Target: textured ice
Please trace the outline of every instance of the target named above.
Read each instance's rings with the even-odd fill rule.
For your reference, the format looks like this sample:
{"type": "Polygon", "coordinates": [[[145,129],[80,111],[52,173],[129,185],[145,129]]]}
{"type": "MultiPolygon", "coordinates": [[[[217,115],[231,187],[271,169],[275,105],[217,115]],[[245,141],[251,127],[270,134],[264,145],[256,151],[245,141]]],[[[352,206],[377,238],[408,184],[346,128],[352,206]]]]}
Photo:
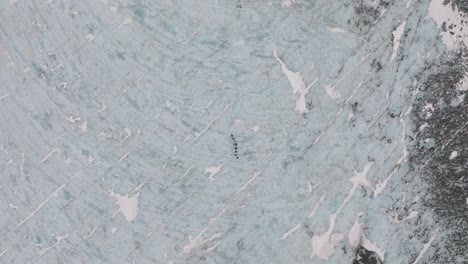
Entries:
{"type": "Polygon", "coordinates": [[[226,0],[175,1],[123,0],[50,0],[44,1],[1,0],[0,13],[0,263],[354,263],[371,263],[371,259],[388,263],[466,263],[468,187],[467,108],[467,7],[458,1],[428,0],[413,1],[373,0],[274,0],[270,1],[226,0]]]}

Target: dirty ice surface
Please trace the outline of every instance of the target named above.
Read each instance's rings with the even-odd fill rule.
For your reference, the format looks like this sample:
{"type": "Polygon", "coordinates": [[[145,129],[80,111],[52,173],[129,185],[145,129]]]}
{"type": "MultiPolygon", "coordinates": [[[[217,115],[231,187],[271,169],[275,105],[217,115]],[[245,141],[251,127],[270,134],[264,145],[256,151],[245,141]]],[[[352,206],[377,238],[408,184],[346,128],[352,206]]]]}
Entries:
{"type": "MultiPolygon", "coordinates": [[[[405,1],[373,0],[332,1],[274,0],[269,1],[221,0],[186,1],[114,0],[40,0],[0,0],[0,263],[353,263],[364,263],[371,258],[388,263],[429,263],[436,253],[448,260],[464,262],[466,256],[443,252],[444,236],[451,228],[436,221],[433,210],[423,203],[430,192],[411,160],[413,134],[430,126],[429,122],[417,127],[411,118],[422,81],[417,77],[420,72],[430,73],[432,64],[444,53],[458,51],[466,46],[466,25],[458,39],[442,29],[444,21],[461,24],[466,19],[463,12],[438,0],[405,1]]],[[[446,160],[463,159],[466,150],[452,149],[446,160]]],[[[429,107],[424,114],[430,115],[436,110],[429,107]]],[[[425,146],[438,143],[428,139],[425,146]]],[[[463,106],[464,96],[456,103],[463,106]]]]}

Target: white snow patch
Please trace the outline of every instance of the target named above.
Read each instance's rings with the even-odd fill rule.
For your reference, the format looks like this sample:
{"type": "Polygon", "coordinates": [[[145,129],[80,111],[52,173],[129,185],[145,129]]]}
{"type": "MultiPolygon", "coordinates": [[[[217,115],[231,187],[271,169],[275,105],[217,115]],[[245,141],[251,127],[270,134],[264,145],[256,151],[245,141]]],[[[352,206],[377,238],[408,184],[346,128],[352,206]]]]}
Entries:
{"type": "Polygon", "coordinates": [[[427,103],[423,108],[423,109],[426,113],[426,119],[432,116],[432,111],[433,113],[435,109],[432,103],[427,103]]]}
{"type": "Polygon", "coordinates": [[[88,42],[91,42],[97,37],[93,34],[87,34],[85,37],[88,42]]]}
{"type": "Polygon", "coordinates": [[[89,156],[88,157],[88,164],[91,165],[94,161],[95,160],[93,156],[91,155],[89,156]]]}
{"type": "Polygon", "coordinates": [[[372,166],[373,162],[368,162],[364,167],[362,172],[358,172],[355,170],[354,169],[355,176],[350,179],[354,186],[361,186],[369,190],[372,190],[373,192],[373,188],[370,182],[366,177],[369,171],[372,166]]]}
{"type": "Polygon", "coordinates": [[[467,91],[468,89],[468,72],[466,72],[463,79],[457,84],[457,90],[462,91],[467,91]]]}
{"type": "Polygon", "coordinates": [[[199,117],[203,116],[206,112],[212,105],[213,103],[218,97],[216,97],[216,98],[209,101],[207,105],[200,114],[199,117]]]}
{"type": "MultiPolygon", "coordinates": [[[[329,231],[319,236],[313,236],[312,241],[312,253],[311,258],[315,256],[319,257],[320,259],[327,260],[335,253],[335,248],[338,243],[343,239],[344,239],[344,235],[337,233],[333,233],[332,235],[329,228],[329,231]]],[[[334,213],[332,216],[334,221],[336,219],[336,215],[334,213]]],[[[334,229],[334,224],[333,227],[334,229]]]]}
{"type": "Polygon", "coordinates": [[[419,127],[419,131],[421,132],[427,127],[429,127],[429,124],[426,122],[419,127]]]}
{"type": "Polygon", "coordinates": [[[76,118],[71,115],[67,117],[66,116],[66,120],[72,123],[74,123],[78,121],[80,121],[81,118],[80,117],[76,117],[76,118]]]}
{"type": "Polygon", "coordinates": [[[258,126],[255,126],[251,127],[251,130],[255,133],[257,133],[260,129],[260,127],[258,126]]]}
{"type": "Polygon", "coordinates": [[[382,249],[378,247],[376,243],[372,241],[367,239],[363,233],[362,242],[362,246],[366,248],[367,250],[374,251],[379,257],[382,262],[384,262],[384,256],[385,250],[382,249]]]}
{"type": "Polygon", "coordinates": [[[124,131],[126,134],[125,138],[123,139],[125,140],[130,137],[132,136],[132,132],[130,128],[129,127],[125,127],[124,130],[124,131]]]}
{"type": "Polygon", "coordinates": [[[208,243],[217,238],[222,237],[222,233],[216,233],[211,236],[211,237],[207,239],[202,239],[204,238],[200,235],[199,235],[194,238],[191,237],[193,236],[189,236],[189,239],[190,243],[183,248],[183,252],[188,254],[189,253],[190,253],[192,249],[200,246],[206,243],[208,243]]]}
{"type": "Polygon", "coordinates": [[[119,29],[126,25],[131,23],[132,22],[132,18],[128,17],[124,17],[123,21],[122,22],[117,28],[119,29]]]}
{"type": "MultiPolygon", "coordinates": [[[[345,204],[347,203],[354,194],[357,188],[360,186],[371,188],[370,183],[366,178],[367,175],[373,163],[371,162],[366,164],[361,172],[354,171],[354,176],[349,179],[353,184],[353,186],[350,191],[348,195],[336,212],[330,215],[329,226],[327,231],[321,235],[314,235],[311,240],[312,244],[312,250],[311,259],[316,256],[323,260],[328,260],[331,255],[335,254],[335,247],[345,236],[341,234],[337,233],[333,233],[335,226],[337,217],[340,213],[345,204]]],[[[365,241],[369,247],[365,247],[372,250],[370,247],[374,245],[368,241],[365,241]]],[[[365,239],[363,236],[363,243],[365,239]]],[[[376,251],[377,255],[379,253],[376,251]]]]}
{"type": "Polygon", "coordinates": [[[338,101],[338,102],[342,100],[342,97],[340,93],[335,91],[334,87],[328,84],[323,85],[324,88],[327,96],[328,96],[333,100],[338,101]]]}
{"type": "Polygon", "coordinates": [[[402,163],[407,161],[407,159],[409,152],[406,147],[406,144],[403,149],[403,153],[399,160],[397,162],[398,165],[402,164],[402,163]]]}
{"type": "Polygon", "coordinates": [[[216,247],[223,241],[219,241],[214,245],[205,250],[205,253],[208,253],[214,250],[215,248],[216,250],[216,247]]]}
{"type": "Polygon", "coordinates": [[[80,127],[83,132],[86,132],[87,130],[87,128],[88,122],[86,121],[82,123],[80,127]]]}
{"type": "Polygon", "coordinates": [[[287,8],[293,5],[294,4],[299,3],[299,1],[297,0],[281,0],[281,5],[283,8],[287,8]]]}
{"type": "Polygon", "coordinates": [[[382,261],[384,261],[384,256],[385,250],[382,249],[377,246],[375,242],[373,242],[366,238],[361,226],[359,222],[359,218],[363,213],[364,212],[360,212],[349,232],[348,235],[348,239],[350,246],[354,249],[356,249],[360,244],[368,250],[373,251],[377,254],[382,261]]]}
{"type": "Polygon", "coordinates": [[[73,163],[71,159],[68,157],[64,156],[64,161],[68,164],[72,164],[73,163]]]}
{"type": "Polygon", "coordinates": [[[41,164],[49,159],[52,155],[56,153],[60,153],[61,151],[61,150],[57,148],[55,149],[54,149],[45,156],[39,163],[40,164],[41,164]]]}
{"type": "Polygon", "coordinates": [[[40,8],[41,8],[45,5],[47,4],[51,4],[55,1],[53,0],[46,0],[46,1],[42,3],[39,7],[40,8]]]}
{"type": "Polygon", "coordinates": [[[425,253],[429,248],[430,244],[431,245],[435,238],[440,228],[437,228],[433,233],[429,241],[425,244],[424,244],[423,248],[419,254],[417,258],[413,263],[414,264],[418,263],[419,261],[425,253]]]}
{"type": "Polygon", "coordinates": [[[393,61],[396,57],[398,50],[400,46],[401,37],[404,31],[406,23],[406,21],[403,21],[393,32],[393,53],[392,53],[390,61],[393,61]]]}
{"type": "Polygon", "coordinates": [[[409,107],[407,111],[405,112],[404,116],[406,116],[411,113],[412,109],[412,107],[409,107]]]}
{"type": "Polygon", "coordinates": [[[124,216],[127,222],[131,222],[135,220],[138,214],[139,198],[139,192],[141,188],[146,182],[144,182],[133,191],[134,195],[130,196],[129,194],[122,195],[114,192],[110,189],[110,196],[115,199],[116,199],[116,203],[115,204],[119,206],[119,208],[115,213],[114,211],[113,218],[119,211],[124,216]]]}
{"type": "MultiPolygon", "coordinates": [[[[129,197],[128,194],[125,195],[121,195],[117,193],[111,192],[111,196],[117,200],[116,205],[118,205],[120,209],[116,212],[119,212],[123,214],[127,222],[131,222],[135,220],[138,213],[138,203],[139,193],[138,193],[133,196],[129,197]]],[[[117,213],[114,213],[114,217],[115,215],[117,213]]]]}
{"type": "Polygon", "coordinates": [[[220,172],[222,165],[223,164],[221,164],[216,167],[212,166],[214,167],[207,167],[205,170],[205,174],[209,174],[208,177],[210,180],[210,182],[213,182],[214,180],[213,176],[220,172]]]}
{"type": "Polygon", "coordinates": [[[330,244],[336,245],[342,240],[345,238],[345,235],[344,235],[340,233],[333,233],[330,237],[330,244]]]}
{"type": "Polygon", "coordinates": [[[406,8],[409,8],[412,2],[412,0],[409,0],[406,4],[406,8]]]}
{"type": "Polygon", "coordinates": [[[323,202],[325,198],[326,194],[322,195],[321,197],[314,207],[310,213],[309,212],[308,218],[312,218],[315,214],[317,210],[323,202]]]}
{"type": "Polygon", "coordinates": [[[361,244],[362,234],[362,230],[361,226],[359,222],[359,218],[363,213],[364,212],[360,212],[353,225],[350,229],[348,235],[348,240],[350,245],[353,249],[357,249],[357,247],[361,244]]]}
{"type": "Polygon", "coordinates": [[[328,30],[334,33],[343,33],[347,32],[347,31],[341,28],[335,27],[327,27],[328,30]]]}
{"type": "Polygon", "coordinates": [[[52,245],[48,247],[44,248],[43,248],[39,251],[38,252],[36,257],[27,263],[33,263],[42,256],[50,250],[58,246],[61,242],[63,240],[69,237],[69,236],[68,232],[67,234],[61,236],[59,235],[55,235],[55,239],[57,241],[52,245]]]}
{"type": "Polygon", "coordinates": [[[98,111],[97,109],[97,113],[99,113],[106,110],[107,109],[109,105],[104,102],[101,102],[101,107],[98,111]]]}
{"type": "Polygon", "coordinates": [[[305,96],[309,91],[310,87],[318,81],[318,77],[310,84],[306,88],[303,78],[300,74],[300,72],[293,72],[289,70],[281,59],[277,55],[276,49],[274,49],[273,54],[276,59],[280,64],[283,72],[288,79],[293,89],[293,94],[300,94],[296,100],[296,105],[295,110],[302,114],[310,112],[307,107],[305,96]]]}
{"type": "Polygon", "coordinates": [[[317,184],[313,184],[309,182],[306,185],[307,189],[306,194],[307,196],[311,193],[317,188],[318,184],[317,182],[317,184]]]}
{"type": "Polygon", "coordinates": [[[431,111],[433,112],[435,110],[433,105],[432,103],[428,103],[422,108],[425,108],[423,109],[427,111],[431,111]]]}
{"type": "Polygon", "coordinates": [[[450,160],[451,160],[455,159],[458,155],[458,151],[453,151],[450,156],[449,159],[450,160]]]}
{"type": "Polygon", "coordinates": [[[283,234],[280,239],[283,240],[287,238],[288,236],[292,234],[299,229],[300,229],[301,225],[299,222],[298,224],[297,224],[292,228],[283,234]]]}
{"type": "Polygon", "coordinates": [[[112,227],[111,229],[111,233],[114,234],[117,230],[117,228],[116,227],[112,227]]]}
{"type": "Polygon", "coordinates": [[[189,174],[189,172],[195,167],[193,166],[192,166],[188,169],[187,169],[185,173],[180,177],[178,178],[181,179],[185,177],[185,176],[189,174]]]}
{"type": "Polygon", "coordinates": [[[449,51],[456,50],[463,48],[463,46],[468,46],[468,27],[463,27],[462,20],[467,20],[464,17],[463,12],[460,12],[457,8],[453,9],[451,3],[444,4],[444,0],[432,0],[429,5],[428,13],[428,17],[433,19],[436,23],[440,30],[445,21],[447,29],[445,32],[441,31],[440,34],[442,41],[445,45],[449,51]],[[458,26],[451,29],[447,28],[453,24],[458,26]]]}
{"type": "Polygon", "coordinates": [[[388,214],[388,218],[390,222],[391,223],[400,223],[413,218],[417,216],[418,214],[418,212],[416,211],[410,211],[410,213],[409,215],[405,217],[401,220],[398,219],[398,214],[395,213],[391,213],[389,216],[388,214]]]}

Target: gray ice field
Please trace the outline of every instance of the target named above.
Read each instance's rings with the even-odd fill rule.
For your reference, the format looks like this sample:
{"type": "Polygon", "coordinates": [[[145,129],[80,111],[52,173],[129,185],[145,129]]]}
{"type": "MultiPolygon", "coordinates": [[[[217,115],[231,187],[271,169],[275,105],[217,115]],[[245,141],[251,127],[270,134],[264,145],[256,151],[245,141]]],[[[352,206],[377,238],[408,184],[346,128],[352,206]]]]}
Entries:
{"type": "Polygon", "coordinates": [[[370,264],[385,263],[468,263],[468,31],[468,2],[457,0],[30,0],[0,0],[0,264],[42,263],[46,264],[153,263],[265,264],[326,263],[370,264]]]}

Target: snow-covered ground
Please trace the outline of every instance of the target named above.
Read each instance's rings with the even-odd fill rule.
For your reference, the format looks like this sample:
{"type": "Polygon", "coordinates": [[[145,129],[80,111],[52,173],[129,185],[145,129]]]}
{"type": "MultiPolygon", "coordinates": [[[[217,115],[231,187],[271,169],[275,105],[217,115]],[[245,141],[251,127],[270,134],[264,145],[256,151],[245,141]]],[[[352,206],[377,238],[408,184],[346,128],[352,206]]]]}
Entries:
{"type": "Polygon", "coordinates": [[[467,160],[466,129],[468,125],[466,55],[468,18],[464,11],[441,0],[400,1],[384,0],[287,0],[258,1],[242,0],[153,1],[147,0],[49,0],[45,1],[0,0],[0,263],[354,263],[371,263],[369,257],[388,263],[467,263],[468,258],[462,247],[466,244],[468,193],[467,160]],[[436,187],[446,184],[451,191],[439,193],[436,187]],[[437,176],[449,171],[456,179],[437,176]],[[448,203],[446,193],[456,194],[448,203]]]}

